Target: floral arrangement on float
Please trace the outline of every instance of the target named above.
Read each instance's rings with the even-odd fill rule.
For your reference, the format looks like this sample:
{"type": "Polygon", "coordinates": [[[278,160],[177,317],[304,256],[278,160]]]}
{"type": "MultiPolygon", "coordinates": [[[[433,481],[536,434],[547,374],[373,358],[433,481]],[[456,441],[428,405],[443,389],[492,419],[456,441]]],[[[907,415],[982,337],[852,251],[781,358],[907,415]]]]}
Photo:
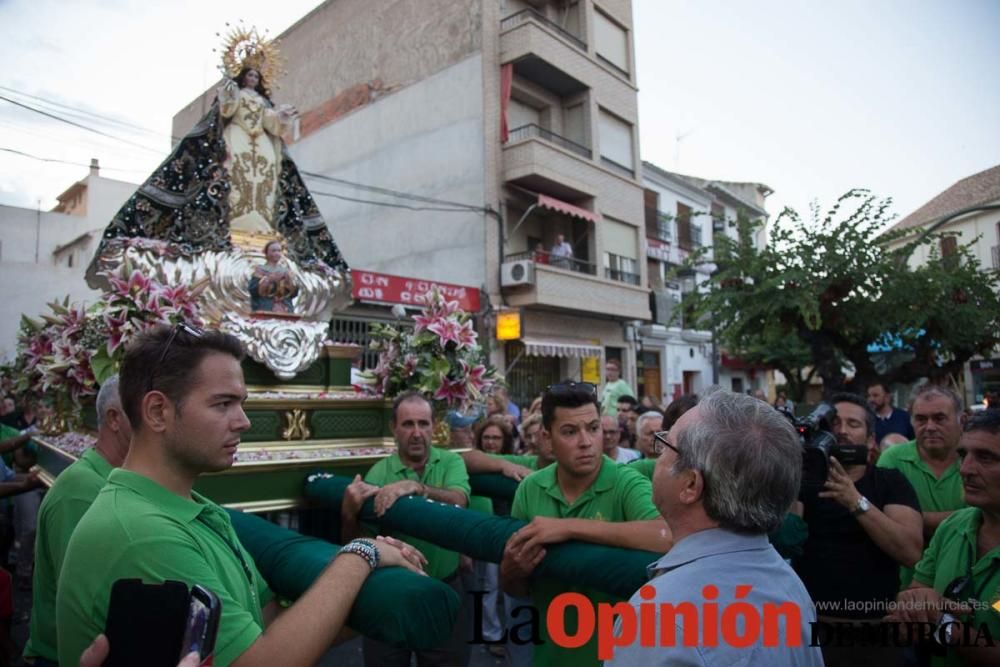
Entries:
{"type": "Polygon", "coordinates": [[[408,391],[417,391],[429,399],[434,409],[436,421],[441,425],[446,412],[451,410],[467,413],[477,410],[500,378],[495,368],[488,364],[473,326],[472,315],[460,309],[458,301],[449,301],[435,288],[416,299],[422,306],[421,313],[415,316],[412,331],[393,325],[372,325],[370,348],[380,353],[376,369],[362,373],[362,382],[355,385],[355,389],[367,395],[391,398],[408,391]]]}
{"type": "Polygon", "coordinates": [[[124,276],[108,276],[111,289],[96,303],[88,307],[83,304],[69,304],[69,298],[48,304],[50,311],[35,318],[22,316],[14,361],[0,368],[0,386],[26,400],[38,401],[54,409],[53,422],[47,425],[46,431],[67,430],[78,419],[81,407],[107,377],[117,372],[127,344],[137,335],[156,325],[184,323],[194,326],[203,326],[198,311],[197,297],[202,288],[168,287],[133,270],[124,276]]]}

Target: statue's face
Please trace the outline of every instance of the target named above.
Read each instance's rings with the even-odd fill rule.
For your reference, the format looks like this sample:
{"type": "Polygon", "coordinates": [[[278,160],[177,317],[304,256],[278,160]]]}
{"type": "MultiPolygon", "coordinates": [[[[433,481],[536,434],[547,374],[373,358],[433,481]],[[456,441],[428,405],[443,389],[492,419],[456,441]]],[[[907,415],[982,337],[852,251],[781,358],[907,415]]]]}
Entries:
{"type": "Polygon", "coordinates": [[[251,69],[244,74],[243,87],[245,88],[256,89],[256,88],[260,82],[260,74],[255,70],[251,69]]]}
{"type": "Polygon", "coordinates": [[[265,255],[268,262],[273,264],[278,262],[282,256],[282,249],[279,243],[270,243],[267,248],[265,255]]]}

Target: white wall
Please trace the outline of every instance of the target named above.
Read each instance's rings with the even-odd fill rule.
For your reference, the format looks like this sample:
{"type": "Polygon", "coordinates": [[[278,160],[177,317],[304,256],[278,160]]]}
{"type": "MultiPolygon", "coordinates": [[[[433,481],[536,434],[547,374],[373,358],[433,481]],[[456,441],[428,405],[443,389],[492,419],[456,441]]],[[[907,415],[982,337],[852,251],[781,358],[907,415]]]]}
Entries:
{"type": "Polygon", "coordinates": [[[0,206],[0,263],[14,262],[23,263],[34,263],[37,249],[38,262],[43,265],[53,265],[52,253],[55,248],[72,240],[89,230],[89,219],[57,213],[40,212],[30,209],[6,206],[0,206]]]}
{"type": "MultiPolygon", "coordinates": [[[[290,150],[300,170],[466,204],[483,206],[485,188],[482,59],[477,54],[354,112],[293,144],[290,150]]],[[[349,202],[318,194],[323,192],[414,206],[435,206],[400,199],[307,177],[306,182],[349,266],[393,274],[478,286],[485,282],[485,225],[496,225],[496,220],[475,212],[416,211],[349,202]]]]}
{"type": "MultiPolygon", "coordinates": [[[[943,227],[936,229],[935,233],[945,232],[958,233],[957,244],[963,245],[975,240],[973,251],[981,267],[985,270],[992,269],[991,247],[1000,245],[1000,231],[997,226],[1000,222],[1000,211],[993,210],[981,213],[968,215],[950,222],[943,227]]],[[[922,246],[911,255],[909,262],[911,266],[918,266],[927,262],[929,257],[928,247],[922,246]]]]}
{"type": "Polygon", "coordinates": [[[87,287],[84,278],[85,265],[76,266],[71,269],[27,262],[1,262],[0,267],[0,285],[5,285],[5,296],[0,307],[0,359],[7,360],[14,356],[17,334],[22,313],[36,319],[41,314],[50,312],[47,303],[63,299],[68,295],[73,303],[83,301],[90,305],[100,299],[100,293],[87,287]]]}
{"type": "Polygon", "coordinates": [[[72,302],[83,300],[93,304],[101,294],[87,287],[83,277],[101,236],[113,216],[135,190],[138,185],[101,177],[87,176],[87,217],[77,216],[0,205],[0,285],[4,286],[5,296],[0,306],[0,358],[10,358],[15,350],[17,332],[22,313],[34,318],[48,311],[46,304],[69,296],[72,302]],[[54,249],[75,239],[86,232],[92,232],[92,238],[77,251],[73,267],[55,266],[53,254],[54,249]],[[35,262],[36,235],[39,261],[35,262]]]}

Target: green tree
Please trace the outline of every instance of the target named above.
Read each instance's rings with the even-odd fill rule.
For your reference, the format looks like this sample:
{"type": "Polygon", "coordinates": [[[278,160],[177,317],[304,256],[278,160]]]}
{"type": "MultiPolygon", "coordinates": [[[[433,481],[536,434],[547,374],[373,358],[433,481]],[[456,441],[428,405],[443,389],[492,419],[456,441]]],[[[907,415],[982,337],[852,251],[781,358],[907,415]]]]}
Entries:
{"type": "MultiPolygon", "coordinates": [[[[959,245],[955,254],[943,259],[937,251],[940,234],[903,241],[901,232],[882,233],[891,222],[890,199],[878,199],[865,190],[853,190],[844,195],[823,215],[814,205],[810,222],[803,222],[795,211],[787,209],[775,220],[766,248],[756,248],[751,240],[762,223],[742,218],[730,222],[738,231],[736,240],[722,234],[716,235],[713,260],[717,268],[700,290],[686,296],[685,311],[714,329],[719,344],[749,361],[779,369],[788,379],[790,395],[801,399],[812,372],[820,376],[826,389],[862,391],[868,382],[878,377],[892,382],[909,383],[926,376],[936,382],[958,377],[965,362],[975,354],[988,354],[1000,341],[1000,272],[980,266],[967,245],[959,245]],[[907,260],[920,245],[928,245],[930,260],[913,267],[907,260]],[[892,352],[872,355],[868,348],[874,343],[892,352]]],[[[706,262],[707,250],[690,257],[689,266],[706,262]]]]}

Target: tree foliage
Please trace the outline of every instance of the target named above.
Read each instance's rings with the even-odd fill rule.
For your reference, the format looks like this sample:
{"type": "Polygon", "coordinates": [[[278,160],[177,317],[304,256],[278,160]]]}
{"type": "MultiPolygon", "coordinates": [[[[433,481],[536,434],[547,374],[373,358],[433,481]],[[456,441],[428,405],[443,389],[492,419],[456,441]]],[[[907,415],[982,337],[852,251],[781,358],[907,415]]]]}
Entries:
{"type": "MultiPolygon", "coordinates": [[[[958,246],[955,254],[943,259],[938,251],[940,234],[904,239],[901,232],[881,233],[893,219],[888,212],[891,200],[877,198],[864,189],[845,193],[823,216],[814,205],[810,222],[804,222],[795,211],[786,208],[775,221],[766,247],[757,249],[752,240],[762,222],[743,219],[729,222],[738,231],[736,240],[718,233],[712,250],[717,268],[700,290],[687,296],[684,307],[692,316],[709,321],[721,346],[749,361],[778,369],[788,378],[790,394],[801,398],[807,383],[805,374],[818,373],[827,389],[863,390],[868,382],[879,377],[891,383],[910,383],[924,376],[936,381],[958,376],[964,363],[977,354],[987,355],[1000,341],[1000,272],[979,265],[968,244],[958,246]],[[908,261],[920,245],[926,245],[930,260],[918,266],[908,261]],[[870,354],[870,345],[880,345],[887,354],[870,354]]],[[[688,259],[690,266],[706,262],[708,250],[688,259]]]]}

